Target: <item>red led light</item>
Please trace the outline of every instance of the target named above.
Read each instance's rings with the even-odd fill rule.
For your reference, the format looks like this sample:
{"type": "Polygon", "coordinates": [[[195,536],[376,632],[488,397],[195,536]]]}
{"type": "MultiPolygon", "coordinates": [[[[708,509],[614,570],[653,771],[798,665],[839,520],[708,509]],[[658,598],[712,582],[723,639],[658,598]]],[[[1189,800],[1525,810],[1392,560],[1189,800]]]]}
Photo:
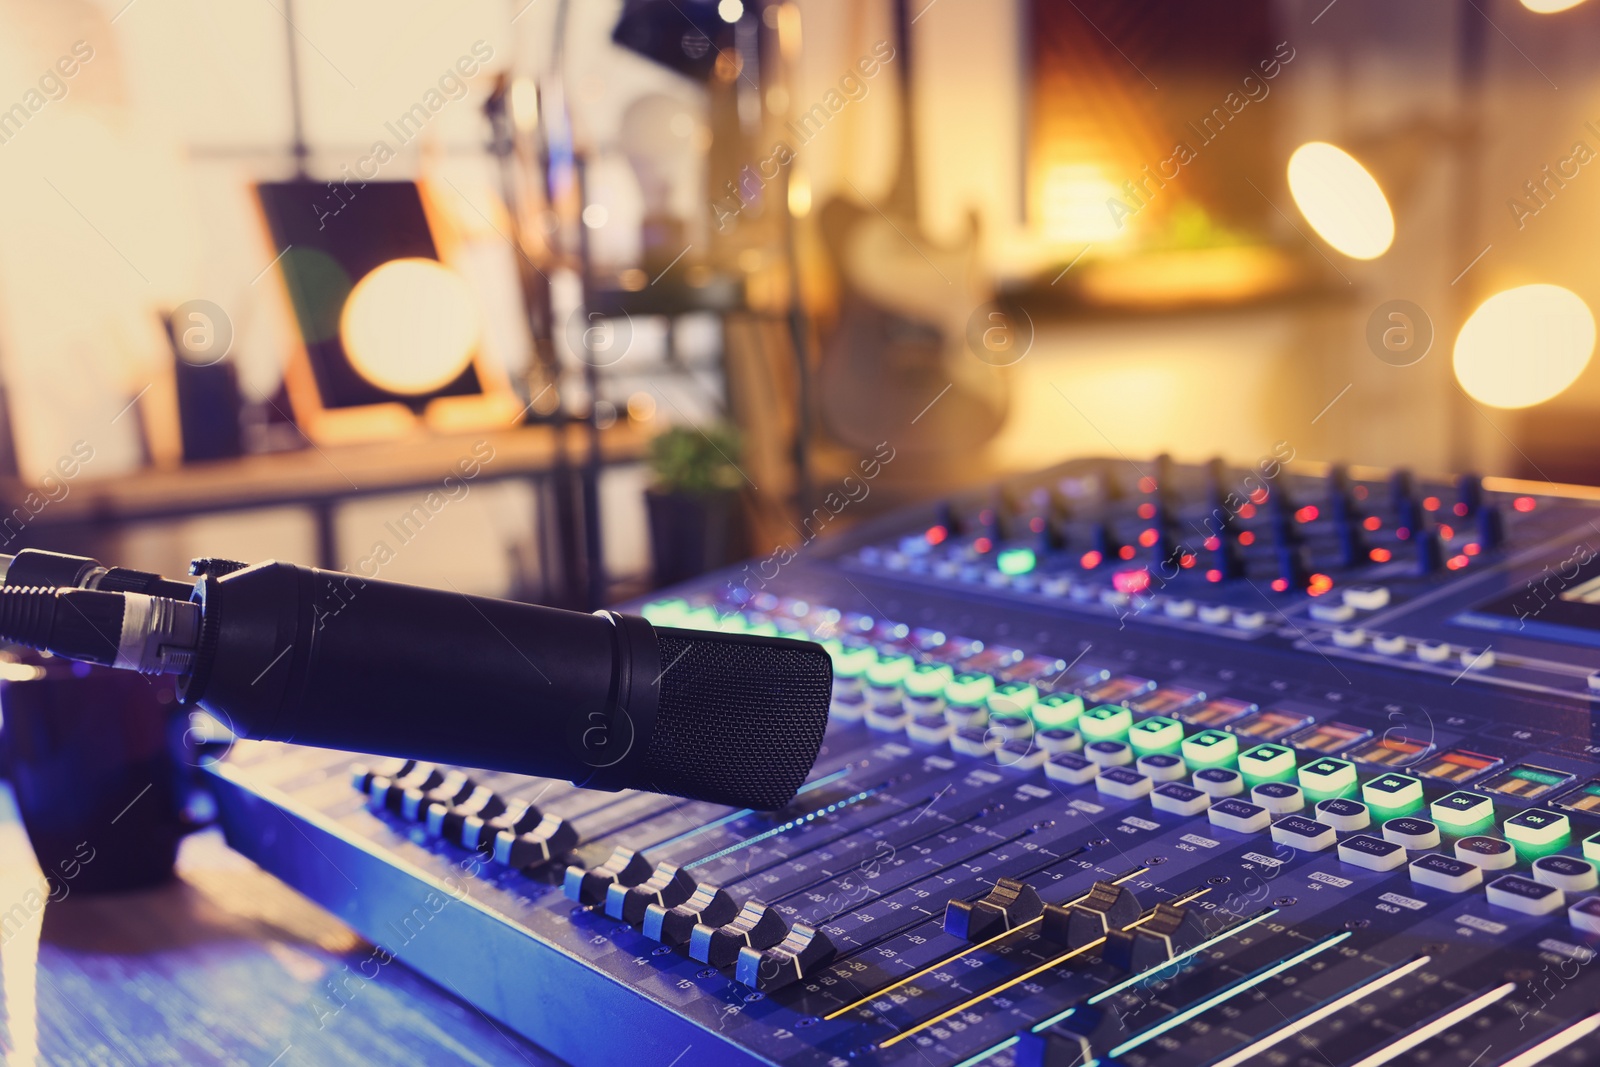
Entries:
{"type": "Polygon", "coordinates": [[[974,550],[980,554],[987,554],[993,547],[992,541],[986,537],[979,537],[973,543],[974,550]]]}
{"type": "Polygon", "coordinates": [[[1159,538],[1159,532],[1154,528],[1147,528],[1139,533],[1138,540],[1140,545],[1147,548],[1153,546],[1159,538]]]}
{"type": "Polygon", "coordinates": [[[1311,574],[1307,590],[1308,594],[1314,597],[1323,595],[1333,588],[1333,580],[1329,575],[1321,573],[1311,574]]]}
{"type": "Polygon", "coordinates": [[[1137,510],[1138,516],[1142,519],[1148,520],[1153,518],[1156,512],[1156,508],[1154,504],[1150,502],[1145,502],[1140,504],[1137,510]]]}
{"type": "Polygon", "coordinates": [[[931,545],[937,545],[942,543],[948,538],[948,531],[944,525],[936,525],[926,530],[925,537],[926,541],[931,545]]]}
{"type": "Polygon", "coordinates": [[[1452,506],[1453,513],[1459,517],[1467,517],[1469,510],[1468,505],[1464,502],[1458,502],[1452,506]]]}
{"type": "Polygon", "coordinates": [[[1223,578],[1222,572],[1218,569],[1209,569],[1205,574],[1206,579],[1210,582],[1215,583],[1221,582],[1223,578]]]}
{"type": "Polygon", "coordinates": [[[1288,583],[1286,579],[1282,578],[1276,578],[1271,583],[1271,588],[1277,592],[1285,592],[1288,588],[1288,583]]]}
{"type": "Polygon", "coordinates": [[[1268,491],[1265,487],[1261,487],[1250,494],[1250,500],[1255,504],[1260,505],[1265,503],[1268,498],[1268,491]]]}
{"type": "Polygon", "coordinates": [[[1136,553],[1136,549],[1130,545],[1124,545],[1119,550],[1118,554],[1122,560],[1131,560],[1136,553]]]}
{"type": "Polygon", "coordinates": [[[1180,556],[1180,567],[1187,569],[1194,567],[1197,561],[1196,555],[1186,553],[1180,556]]]}
{"type": "Polygon", "coordinates": [[[1481,546],[1475,542],[1466,544],[1463,548],[1463,552],[1468,556],[1475,556],[1479,554],[1481,550],[1481,546]]]}
{"type": "Polygon", "coordinates": [[[1377,516],[1369,516],[1363,520],[1362,524],[1365,529],[1369,531],[1375,531],[1381,528],[1382,522],[1381,518],[1377,516]]]}
{"type": "Polygon", "coordinates": [[[1441,524],[1439,528],[1439,533],[1440,537],[1447,541],[1453,539],[1455,532],[1452,526],[1445,524],[1441,524]]]}
{"type": "Polygon", "coordinates": [[[1255,536],[1253,532],[1247,530],[1240,533],[1238,537],[1238,541],[1240,545],[1247,546],[1253,544],[1255,540],[1255,536]]]}
{"type": "Polygon", "coordinates": [[[1206,538],[1203,543],[1204,548],[1210,551],[1215,551],[1219,549],[1221,545],[1220,539],[1214,536],[1206,538]]]}
{"type": "Polygon", "coordinates": [[[1382,563],[1388,562],[1393,558],[1390,549],[1379,547],[1370,550],[1369,555],[1370,559],[1375,562],[1382,563]]]}
{"type": "Polygon", "coordinates": [[[1368,498],[1369,492],[1368,488],[1364,485],[1358,485],[1353,488],[1353,495],[1358,500],[1364,500],[1368,498]]]}
{"type": "Polygon", "coordinates": [[[1515,499],[1512,506],[1519,512],[1530,512],[1535,509],[1537,502],[1532,496],[1522,496],[1515,499]]]}
{"type": "Polygon", "coordinates": [[[1313,521],[1319,516],[1319,509],[1313,505],[1308,505],[1298,509],[1295,513],[1295,518],[1300,523],[1308,523],[1313,521]]]}
{"type": "Polygon", "coordinates": [[[1238,511],[1239,516],[1246,519],[1252,518],[1256,513],[1256,508],[1254,504],[1248,503],[1241,505],[1238,511]]]}
{"type": "Polygon", "coordinates": [[[980,524],[987,526],[994,522],[994,513],[992,509],[986,508],[980,511],[979,516],[980,524]]]}
{"type": "Polygon", "coordinates": [[[1467,566],[1469,562],[1468,557],[1463,554],[1452,557],[1447,561],[1446,566],[1452,570],[1458,570],[1467,566]]]}
{"type": "Polygon", "coordinates": [[[1138,484],[1140,491],[1148,494],[1155,492],[1157,487],[1156,482],[1151,478],[1147,476],[1140,478],[1138,484]]]}
{"type": "Polygon", "coordinates": [[[1142,593],[1150,587],[1151,578],[1147,569],[1138,569],[1118,572],[1113,575],[1113,585],[1117,591],[1127,595],[1142,593]]]}
{"type": "Polygon", "coordinates": [[[1440,499],[1435,496],[1428,496],[1421,502],[1424,509],[1430,512],[1439,510],[1441,503],[1440,499]]]}
{"type": "Polygon", "coordinates": [[[1397,539],[1404,541],[1410,539],[1411,533],[1410,529],[1407,527],[1397,527],[1396,531],[1395,531],[1397,539]]]}
{"type": "Polygon", "coordinates": [[[1099,551],[1092,550],[1083,554],[1080,558],[1080,564],[1085,569],[1093,569],[1101,564],[1103,557],[1099,551]]]}
{"type": "Polygon", "coordinates": [[[1043,517],[1036,516],[1030,520],[1029,525],[1030,530],[1036,534],[1044,532],[1046,524],[1043,517]]]}

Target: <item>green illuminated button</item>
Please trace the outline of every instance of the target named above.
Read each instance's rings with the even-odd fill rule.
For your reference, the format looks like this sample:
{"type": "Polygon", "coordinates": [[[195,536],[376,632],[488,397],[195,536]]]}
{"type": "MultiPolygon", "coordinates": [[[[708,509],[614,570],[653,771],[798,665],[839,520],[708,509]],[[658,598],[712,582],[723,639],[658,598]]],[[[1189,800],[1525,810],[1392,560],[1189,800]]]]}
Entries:
{"type": "Polygon", "coordinates": [[[1083,699],[1075,694],[1057,693],[1042,698],[1029,710],[1037,727],[1042,730],[1070,727],[1076,723],[1084,708],[1083,699]]]}
{"type": "Polygon", "coordinates": [[[724,615],[720,615],[714,628],[724,633],[741,634],[748,632],[748,622],[740,613],[730,612],[724,615]]]}
{"type": "Polygon", "coordinates": [[[717,630],[721,622],[715,609],[708,606],[701,607],[689,609],[683,616],[678,625],[684,628],[707,630],[717,630]]]}
{"type": "Polygon", "coordinates": [[[1249,786],[1253,787],[1264,782],[1284,782],[1293,780],[1296,762],[1293,750],[1287,747],[1273,744],[1260,744],[1242,753],[1238,758],[1238,768],[1249,786]]]}
{"type": "Polygon", "coordinates": [[[1082,712],[1078,722],[1078,729],[1088,741],[1105,740],[1125,740],[1132,725],[1132,715],[1128,709],[1113,705],[1100,705],[1082,712]]]}
{"type": "Polygon", "coordinates": [[[1002,550],[996,557],[996,567],[1001,573],[1014,576],[1028,573],[1033,570],[1036,564],[1036,556],[1032,549],[1024,547],[1015,547],[1002,550]]]}
{"type": "Polygon", "coordinates": [[[775,637],[780,636],[780,632],[775,624],[768,620],[762,619],[747,619],[746,633],[757,636],[775,637]]]}
{"type": "Polygon", "coordinates": [[[683,598],[666,598],[648,603],[641,610],[641,615],[655,626],[679,626],[691,608],[683,598]]]}
{"type": "Polygon", "coordinates": [[[1330,757],[1321,757],[1298,769],[1298,780],[1307,797],[1313,801],[1352,796],[1357,788],[1357,773],[1353,763],[1330,757]]]}
{"type": "Polygon", "coordinates": [[[1032,684],[1024,682],[1010,682],[999,686],[987,696],[986,701],[991,714],[1025,714],[1037,701],[1039,697],[1038,691],[1032,684]]]}
{"type": "Polygon", "coordinates": [[[1230,767],[1238,755],[1238,741],[1234,734],[1208,728],[1184,740],[1181,744],[1181,754],[1189,765],[1197,769],[1208,767],[1230,767]]]}
{"type": "Polygon", "coordinates": [[[963,672],[955,675],[945,690],[946,699],[953,704],[980,704],[995,688],[993,678],[985,674],[969,672],[963,672]]]}
{"type": "Polygon", "coordinates": [[[1582,850],[1585,857],[1595,861],[1600,862],[1600,832],[1591,835],[1584,840],[1582,844],[1582,850]]]}
{"type": "Polygon", "coordinates": [[[1502,825],[1504,836],[1515,847],[1519,857],[1524,859],[1537,858],[1558,851],[1570,841],[1571,829],[1569,820],[1565,815],[1541,809],[1527,809],[1505,820],[1502,825]]]}
{"type": "Polygon", "coordinates": [[[1464,791],[1457,791],[1431,803],[1429,809],[1432,821],[1436,822],[1445,833],[1461,836],[1477,834],[1492,826],[1494,815],[1493,804],[1488,797],[1464,791]]]}
{"type": "Polygon", "coordinates": [[[865,679],[868,685],[883,688],[891,688],[899,685],[912,671],[916,665],[915,660],[910,655],[891,655],[882,658],[865,669],[865,679]]]}
{"type": "Polygon", "coordinates": [[[1424,797],[1421,783],[1418,779],[1398,774],[1386,773],[1371,779],[1362,786],[1362,798],[1371,808],[1376,809],[1379,818],[1385,819],[1401,814],[1409,814],[1422,806],[1424,797]]]}
{"type": "Polygon", "coordinates": [[[912,697],[929,698],[940,697],[955,676],[953,670],[949,665],[925,663],[916,666],[904,679],[902,683],[907,694],[912,697]]]}
{"type": "Polygon", "coordinates": [[[1132,725],[1128,732],[1128,741],[1137,754],[1142,755],[1159,753],[1166,754],[1176,754],[1183,739],[1183,726],[1177,720],[1165,717],[1155,716],[1141,721],[1132,725]]]}
{"type": "Polygon", "coordinates": [[[878,658],[876,651],[870,646],[864,645],[838,643],[837,649],[829,648],[834,664],[834,678],[857,678],[864,674],[868,667],[877,662],[878,658]]]}

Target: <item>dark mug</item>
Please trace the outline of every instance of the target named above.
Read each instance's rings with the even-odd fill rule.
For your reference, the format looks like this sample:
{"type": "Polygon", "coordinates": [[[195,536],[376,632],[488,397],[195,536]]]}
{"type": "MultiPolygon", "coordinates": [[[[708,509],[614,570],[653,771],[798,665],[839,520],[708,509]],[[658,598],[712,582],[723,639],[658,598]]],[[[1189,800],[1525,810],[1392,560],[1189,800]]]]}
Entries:
{"type": "Polygon", "coordinates": [[[156,885],[171,878],[178,846],[189,827],[183,814],[188,770],[182,758],[187,722],[169,679],[83,665],[25,651],[0,657],[0,713],[3,717],[3,768],[11,781],[22,820],[54,900],[72,893],[129,890],[156,885]]]}

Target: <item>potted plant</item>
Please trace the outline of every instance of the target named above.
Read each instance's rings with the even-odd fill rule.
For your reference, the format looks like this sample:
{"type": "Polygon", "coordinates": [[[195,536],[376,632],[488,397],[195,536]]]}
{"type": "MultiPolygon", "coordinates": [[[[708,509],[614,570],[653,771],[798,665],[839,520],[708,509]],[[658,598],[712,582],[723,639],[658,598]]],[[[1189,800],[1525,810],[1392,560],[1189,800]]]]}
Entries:
{"type": "Polygon", "coordinates": [[[650,444],[649,463],[653,484],[645,491],[656,586],[678,583],[735,560],[743,550],[739,504],[739,488],[743,478],[738,469],[739,438],[732,426],[714,426],[703,431],[693,427],[673,427],[656,436],[650,444]]]}

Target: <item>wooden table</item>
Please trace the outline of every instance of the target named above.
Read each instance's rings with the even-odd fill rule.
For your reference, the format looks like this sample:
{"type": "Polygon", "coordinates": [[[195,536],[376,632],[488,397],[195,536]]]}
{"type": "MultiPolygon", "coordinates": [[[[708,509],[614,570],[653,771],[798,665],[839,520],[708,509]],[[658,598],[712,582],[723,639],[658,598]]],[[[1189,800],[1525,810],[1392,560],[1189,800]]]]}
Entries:
{"type": "Polygon", "coordinates": [[[33,910],[28,902],[43,899],[43,878],[20,824],[9,789],[0,784],[0,1061],[14,1067],[36,1064],[226,1064],[244,1067],[299,1067],[383,1064],[472,1065],[476,1067],[555,1067],[559,1062],[459,999],[393,961],[364,978],[360,967],[372,968],[373,947],[333,917],[226,847],[215,830],[192,835],[182,846],[176,881],[156,890],[91,897],[77,892],[33,910]]]}

